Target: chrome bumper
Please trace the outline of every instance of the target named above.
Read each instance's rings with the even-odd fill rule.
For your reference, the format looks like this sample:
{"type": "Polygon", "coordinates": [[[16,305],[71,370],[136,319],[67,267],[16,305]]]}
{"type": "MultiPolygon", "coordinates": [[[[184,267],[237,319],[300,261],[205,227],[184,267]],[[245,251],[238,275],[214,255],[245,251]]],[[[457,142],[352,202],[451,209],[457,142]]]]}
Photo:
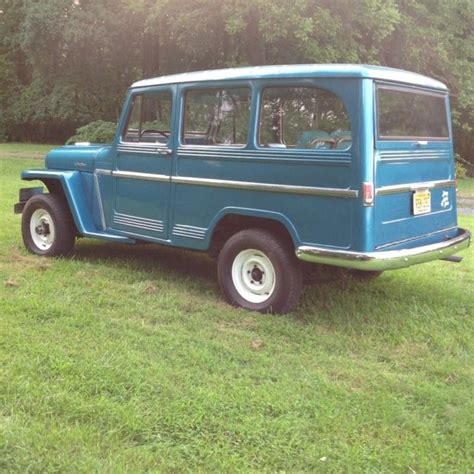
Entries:
{"type": "Polygon", "coordinates": [[[471,233],[464,229],[458,229],[458,235],[448,240],[436,243],[408,249],[367,252],[359,252],[339,250],[310,246],[301,246],[296,249],[296,254],[299,259],[310,262],[344,267],[348,268],[372,271],[380,271],[401,268],[438,259],[443,259],[466,248],[470,245],[471,233]]]}

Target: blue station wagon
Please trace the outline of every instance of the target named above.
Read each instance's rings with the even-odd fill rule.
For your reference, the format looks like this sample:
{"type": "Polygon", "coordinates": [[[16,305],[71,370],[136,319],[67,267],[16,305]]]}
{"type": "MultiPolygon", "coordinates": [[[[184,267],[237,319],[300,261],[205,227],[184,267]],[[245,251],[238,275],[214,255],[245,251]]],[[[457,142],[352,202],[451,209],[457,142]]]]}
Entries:
{"type": "Polygon", "coordinates": [[[357,65],[295,65],[240,68],[188,73],[143,80],[130,86],[113,144],[77,144],[53,150],[46,157],[45,169],[22,171],[22,179],[42,181],[50,193],[42,194],[42,188],[21,189],[16,211],[22,213],[22,233],[25,246],[33,253],[48,256],[69,255],[77,237],[88,237],[130,244],[148,242],[208,252],[218,257],[218,282],[229,304],[263,312],[288,312],[298,301],[302,286],[301,261],[344,267],[358,276],[376,277],[380,272],[438,259],[461,260],[452,255],[470,245],[470,233],[457,227],[455,177],[448,91],[445,85],[433,79],[397,69],[357,65]]]}

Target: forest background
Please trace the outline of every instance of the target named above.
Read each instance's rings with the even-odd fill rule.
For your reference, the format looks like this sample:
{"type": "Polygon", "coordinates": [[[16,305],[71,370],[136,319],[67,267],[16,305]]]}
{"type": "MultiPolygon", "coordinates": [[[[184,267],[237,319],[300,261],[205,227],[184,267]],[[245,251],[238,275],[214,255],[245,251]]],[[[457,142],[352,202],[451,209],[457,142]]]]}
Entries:
{"type": "Polygon", "coordinates": [[[0,140],[60,143],[73,135],[77,127],[98,120],[117,121],[126,88],[137,79],[187,71],[249,65],[307,63],[354,63],[377,64],[415,71],[441,80],[450,88],[456,152],[472,173],[474,167],[474,0],[132,0],[0,0],[0,140]]]}

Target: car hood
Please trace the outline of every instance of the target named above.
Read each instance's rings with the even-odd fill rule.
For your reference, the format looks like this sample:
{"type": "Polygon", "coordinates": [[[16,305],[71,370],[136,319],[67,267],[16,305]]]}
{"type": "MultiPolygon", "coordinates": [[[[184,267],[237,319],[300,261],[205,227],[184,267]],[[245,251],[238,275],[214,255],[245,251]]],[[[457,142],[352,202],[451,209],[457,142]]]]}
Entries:
{"type": "Polygon", "coordinates": [[[46,166],[48,169],[71,170],[94,172],[95,167],[95,161],[97,156],[100,152],[105,153],[110,149],[110,145],[102,144],[85,144],[83,145],[67,145],[50,151],[46,157],[46,166]]]}

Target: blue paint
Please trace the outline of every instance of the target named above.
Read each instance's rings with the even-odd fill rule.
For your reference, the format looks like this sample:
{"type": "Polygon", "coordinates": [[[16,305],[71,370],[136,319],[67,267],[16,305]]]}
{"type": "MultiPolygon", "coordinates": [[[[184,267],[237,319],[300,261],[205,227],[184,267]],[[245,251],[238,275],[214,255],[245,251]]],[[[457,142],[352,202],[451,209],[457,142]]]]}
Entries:
{"type": "MultiPolygon", "coordinates": [[[[413,192],[409,190],[375,196],[375,206],[365,206],[362,200],[362,182],[373,183],[374,188],[454,179],[452,140],[429,140],[423,144],[416,140],[381,140],[377,138],[376,84],[380,82],[444,94],[448,111],[447,87],[436,80],[404,71],[373,66],[347,65],[298,65],[232,69],[183,74],[139,81],[129,88],[113,145],[64,146],[47,154],[45,170],[28,170],[21,173],[24,180],[57,180],[61,183],[80,234],[91,237],[131,243],[142,240],[199,250],[208,250],[216,227],[225,216],[247,216],[277,221],[285,227],[295,246],[308,245],[365,252],[373,251],[380,247],[396,249],[440,241],[456,232],[455,193],[451,183],[432,190],[432,213],[420,216],[413,216],[413,192]],[[316,87],[333,93],[344,102],[352,129],[333,133],[330,137],[350,136],[345,146],[313,148],[280,148],[260,147],[258,137],[259,114],[263,88],[284,86],[316,87]],[[184,96],[189,89],[247,87],[251,90],[249,142],[242,147],[183,144],[184,96]],[[173,101],[169,143],[123,143],[122,136],[134,96],[151,91],[170,93],[173,101]],[[261,189],[241,189],[247,183],[326,189],[357,192],[358,197],[283,192],[261,189]],[[180,177],[231,182],[242,186],[217,186],[179,181],[180,177]],[[450,205],[446,208],[440,208],[444,191],[448,193],[450,205]]],[[[322,133],[305,131],[299,140],[303,145],[322,133]]]]}

